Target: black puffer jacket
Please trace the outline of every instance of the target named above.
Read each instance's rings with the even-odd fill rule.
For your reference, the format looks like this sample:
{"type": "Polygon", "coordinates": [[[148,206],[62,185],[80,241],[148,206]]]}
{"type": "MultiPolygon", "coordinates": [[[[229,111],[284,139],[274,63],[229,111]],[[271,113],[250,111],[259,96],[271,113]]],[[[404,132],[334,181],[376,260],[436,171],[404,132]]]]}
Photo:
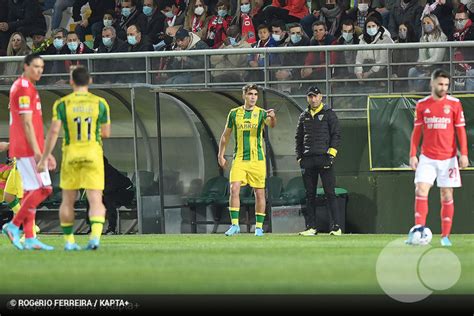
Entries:
{"type": "Polygon", "coordinates": [[[295,148],[297,161],[301,158],[319,155],[323,155],[327,153],[329,148],[333,148],[337,150],[340,144],[340,129],[338,119],[336,115],[328,105],[324,105],[323,109],[313,117],[310,113],[309,107],[300,115],[296,131],[296,144],[295,148]]]}

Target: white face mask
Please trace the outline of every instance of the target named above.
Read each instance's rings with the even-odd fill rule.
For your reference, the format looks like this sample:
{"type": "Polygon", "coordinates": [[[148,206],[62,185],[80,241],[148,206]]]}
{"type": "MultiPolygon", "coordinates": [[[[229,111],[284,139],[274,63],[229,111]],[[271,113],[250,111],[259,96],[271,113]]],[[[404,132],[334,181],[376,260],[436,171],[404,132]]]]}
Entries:
{"type": "Polygon", "coordinates": [[[378,31],[378,27],[374,27],[370,28],[367,28],[367,34],[371,36],[375,36],[376,35],[378,31]]]}
{"type": "Polygon", "coordinates": [[[272,34],[272,38],[276,41],[277,41],[277,42],[281,40],[281,35],[279,34],[272,34]]]}
{"type": "Polygon", "coordinates": [[[249,13],[250,11],[250,7],[251,9],[250,2],[249,4],[245,4],[241,5],[241,12],[244,13],[249,13]]]}
{"type": "Polygon", "coordinates": [[[362,12],[367,12],[369,8],[369,5],[366,3],[360,3],[362,4],[358,4],[358,10],[362,12]]]}
{"type": "Polygon", "coordinates": [[[194,13],[199,16],[203,14],[205,10],[204,9],[203,7],[197,7],[194,9],[194,13]]]}

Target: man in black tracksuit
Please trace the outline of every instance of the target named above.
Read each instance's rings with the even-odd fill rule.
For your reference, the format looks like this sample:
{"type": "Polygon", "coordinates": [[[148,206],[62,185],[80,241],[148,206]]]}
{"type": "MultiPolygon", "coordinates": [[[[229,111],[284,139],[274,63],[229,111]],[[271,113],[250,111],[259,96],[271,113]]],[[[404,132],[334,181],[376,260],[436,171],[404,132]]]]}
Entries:
{"type": "Polygon", "coordinates": [[[323,104],[321,91],[315,86],[309,88],[307,95],[308,108],[300,115],[296,131],[296,158],[300,165],[306,192],[307,205],[305,212],[306,230],[300,233],[300,235],[309,236],[316,235],[316,194],[318,179],[318,174],[321,178],[323,187],[328,204],[329,210],[329,216],[330,234],[335,235],[341,235],[342,232],[337,222],[337,204],[335,192],[335,175],[333,166],[333,162],[340,144],[340,131],[338,119],[336,115],[329,106],[323,104]]]}

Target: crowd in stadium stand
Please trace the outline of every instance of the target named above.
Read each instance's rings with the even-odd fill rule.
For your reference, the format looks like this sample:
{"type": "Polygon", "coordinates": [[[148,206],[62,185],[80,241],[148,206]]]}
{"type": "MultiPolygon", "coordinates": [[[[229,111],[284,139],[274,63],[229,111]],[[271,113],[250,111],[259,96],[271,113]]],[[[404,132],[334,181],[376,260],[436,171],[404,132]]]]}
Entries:
{"type": "MultiPolygon", "coordinates": [[[[474,27],[470,18],[474,16],[474,0],[219,0],[0,0],[0,56],[21,56],[34,52],[46,55],[183,50],[219,49],[259,47],[293,47],[327,45],[375,45],[395,43],[461,41],[474,40],[474,27]],[[70,12],[70,19],[64,23],[65,12],[70,12]]],[[[311,53],[295,58],[288,54],[214,56],[210,57],[212,80],[223,82],[264,79],[264,72],[259,69],[266,63],[271,66],[300,66],[292,69],[282,68],[271,73],[272,80],[324,79],[328,75],[324,66],[328,61],[332,64],[352,64],[356,66],[336,67],[331,70],[331,78],[386,78],[389,72],[383,65],[389,58],[387,50],[364,50],[333,53],[311,53]],[[224,68],[244,68],[256,71],[223,71],[224,68]]],[[[390,58],[395,63],[413,62],[411,66],[395,65],[390,75],[410,78],[409,87],[419,91],[426,89],[427,80],[420,80],[432,71],[436,64],[449,58],[448,50],[442,47],[414,50],[400,50],[390,58]]],[[[156,75],[156,82],[172,84],[185,84],[203,80],[202,72],[184,72],[205,67],[203,59],[181,56],[162,58],[152,64],[154,70],[180,70],[184,71],[156,75]]],[[[474,49],[455,50],[456,74],[471,77],[457,82],[465,90],[474,90],[474,63],[464,62],[474,60],[474,49]]],[[[95,71],[131,71],[145,69],[145,60],[132,60],[126,67],[108,60],[95,64],[95,71]]],[[[13,80],[12,76],[21,72],[21,63],[1,63],[1,83],[7,83],[13,80]]],[[[48,63],[46,73],[66,73],[67,67],[79,61],[48,63]]],[[[102,76],[104,82],[118,82],[121,77],[102,76]]],[[[133,74],[128,80],[141,81],[141,74],[133,74]]],[[[291,90],[291,86],[281,83],[282,89],[291,90]]]]}

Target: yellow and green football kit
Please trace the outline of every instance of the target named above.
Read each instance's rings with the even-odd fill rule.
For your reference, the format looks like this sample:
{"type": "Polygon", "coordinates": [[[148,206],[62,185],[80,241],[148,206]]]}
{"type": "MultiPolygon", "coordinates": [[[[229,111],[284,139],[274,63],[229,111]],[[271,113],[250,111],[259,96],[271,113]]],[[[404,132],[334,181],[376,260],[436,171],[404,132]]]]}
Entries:
{"type": "Polygon", "coordinates": [[[64,131],[64,136],[62,150],[63,154],[61,167],[60,188],[68,190],[88,189],[95,190],[104,190],[104,173],[103,154],[101,134],[101,125],[106,124],[110,124],[110,110],[106,100],[91,93],[87,92],[74,92],[56,101],[53,107],[53,121],[61,120],[64,131]]]}

